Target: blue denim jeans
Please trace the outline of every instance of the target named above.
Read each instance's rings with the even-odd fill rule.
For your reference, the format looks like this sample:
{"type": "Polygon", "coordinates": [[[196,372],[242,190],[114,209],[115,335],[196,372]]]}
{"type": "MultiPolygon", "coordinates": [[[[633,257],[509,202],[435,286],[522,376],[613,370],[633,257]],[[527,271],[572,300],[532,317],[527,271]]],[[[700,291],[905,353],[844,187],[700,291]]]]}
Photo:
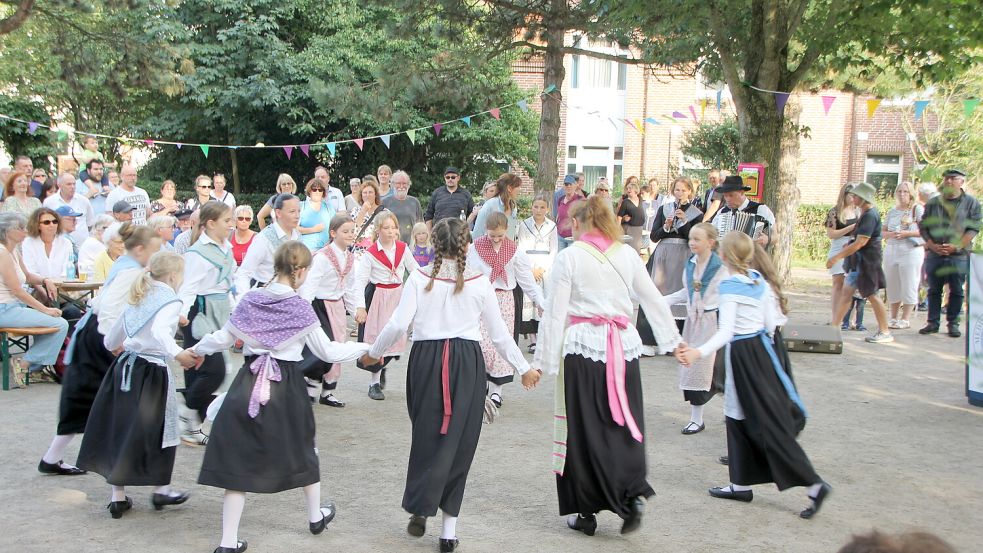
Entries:
{"type": "Polygon", "coordinates": [[[57,327],[59,331],[52,334],[37,336],[33,338],[33,344],[25,354],[23,358],[25,362],[32,364],[53,365],[57,360],[60,349],[64,343],[68,328],[68,324],[65,319],[58,317],[53,317],[31,308],[19,302],[0,304],[0,327],[18,327],[22,328],[45,327],[57,327]]]}
{"type": "Polygon", "coordinates": [[[946,307],[946,319],[948,324],[954,324],[959,322],[959,317],[965,296],[964,289],[965,282],[969,267],[968,256],[948,256],[926,255],[924,266],[928,282],[928,291],[927,295],[928,309],[927,321],[929,325],[939,326],[941,321],[942,301],[942,292],[945,285],[949,287],[948,303],[946,307]]]}

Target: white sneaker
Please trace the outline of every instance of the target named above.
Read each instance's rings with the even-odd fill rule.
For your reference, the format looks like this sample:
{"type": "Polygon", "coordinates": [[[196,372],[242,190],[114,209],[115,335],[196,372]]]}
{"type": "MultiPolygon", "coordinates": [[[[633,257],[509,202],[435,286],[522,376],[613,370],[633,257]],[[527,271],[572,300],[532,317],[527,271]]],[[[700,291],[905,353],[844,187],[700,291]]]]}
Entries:
{"type": "Polygon", "coordinates": [[[889,329],[900,329],[899,323],[898,320],[894,319],[890,319],[889,322],[889,326],[888,324],[889,329]]]}
{"type": "Polygon", "coordinates": [[[186,431],[181,433],[181,441],[186,444],[192,446],[200,446],[207,445],[208,437],[199,429],[191,431],[186,431]]]}
{"type": "Polygon", "coordinates": [[[897,328],[900,329],[908,329],[911,327],[910,322],[911,321],[900,319],[897,322],[897,328]]]}
{"type": "Polygon", "coordinates": [[[880,331],[875,334],[871,336],[866,337],[864,341],[871,343],[887,343],[894,342],[894,338],[893,335],[887,332],[880,331]]]}

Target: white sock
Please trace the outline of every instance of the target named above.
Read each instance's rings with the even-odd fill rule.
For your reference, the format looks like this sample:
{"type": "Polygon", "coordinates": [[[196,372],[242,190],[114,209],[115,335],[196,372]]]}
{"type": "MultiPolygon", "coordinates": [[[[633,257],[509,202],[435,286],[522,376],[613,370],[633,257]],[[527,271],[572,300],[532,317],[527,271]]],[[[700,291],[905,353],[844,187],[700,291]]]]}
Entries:
{"type": "MultiPolygon", "coordinates": [[[[56,435],[52,441],[47,452],[44,455],[42,459],[44,462],[53,464],[58,462],[63,459],[64,453],[67,447],[74,437],[74,433],[67,435],[56,435]]],[[[63,466],[72,467],[72,465],[64,464],[63,462],[63,466]]]]}
{"type": "Polygon", "coordinates": [[[311,484],[302,488],[306,499],[309,512],[309,522],[319,522],[323,516],[320,510],[321,504],[320,482],[311,484]]]}
{"type": "Polygon", "coordinates": [[[704,421],[703,420],[704,405],[691,405],[691,421],[699,425],[703,425],[704,421]]]}
{"type": "Polygon", "coordinates": [[[111,501],[113,502],[120,501],[124,501],[126,497],[125,494],[125,488],[122,486],[111,486],[112,492],[111,501]]]}
{"type": "Polygon", "coordinates": [[[246,494],[242,492],[226,490],[223,503],[223,533],[220,547],[238,548],[238,540],[237,535],[239,523],[245,506],[246,494]]]}
{"type": "Polygon", "coordinates": [[[456,524],[459,517],[453,516],[449,516],[446,512],[442,512],[442,526],[441,539],[452,539],[456,538],[456,524]]]}
{"type": "Polygon", "coordinates": [[[371,384],[375,385],[376,384],[381,384],[381,380],[382,370],[372,373],[372,379],[371,384]]]}
{"type": "Polygon", "coordinates": [[[817,497],[822,487],[822,483],[816,483],[809,487],[807,492],[809,499],[813,499],[817,497]]]}
{"type": "Polygon", "coordinates": [[[750,486],[746,486],[738,485],[732,483],[729,487],[733,491],[737,492],[744,491],[749,491],[752,489],[750,486]]]}
{"type": "Polygon", "coordinates": [[[502,393],[503,385],[494,383],[489,381],[489,394],[488,392],[489,398],[492,394],[497,393],[501,397],[503,397],[502,393]]]}
{"type": "Polygon", "coordinates": [[[153,493],[163,495],[167,495],[167,496],[171,495],[170,485],[166,485],[164,486],[160,486],[156,487],[153,491],[153,493]]]}

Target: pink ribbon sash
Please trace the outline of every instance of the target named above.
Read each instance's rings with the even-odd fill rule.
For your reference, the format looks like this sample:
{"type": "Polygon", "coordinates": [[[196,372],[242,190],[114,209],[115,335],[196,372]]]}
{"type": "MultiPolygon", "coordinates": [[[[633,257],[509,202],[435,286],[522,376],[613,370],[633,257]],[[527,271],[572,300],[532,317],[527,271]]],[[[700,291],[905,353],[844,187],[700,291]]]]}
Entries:
{"type": "Polygon", "coordinates": [[[452,415],[452,400],[450,390],[449,375],[450,339],[444,341],[442,356],[441,379],[443,407],[443,414],[442,423],[440,431],[440,435],[446,435],[448,431],[450,419],[452,415]]]}
{"type": "Polygon", "coordinates": [[[570,324],[587,323],[596,326],[607,325],[607,347],[606,376],[608,401],[613,420],[620,426],[627,426],[633,438],[639,442],[643,442],[643,436],[633,417],[629,406],[626,392],[624,352],[619,331],[627,328],[629,321],[628,317],[621,315],[611,317],[595,315],[590,317],[570,316],[569,320],[570,324]]]}
{"type": "Polygon", "coordinates": [[[253,361],[250,365],[250,370],[252,374],[257,375],[249,401],[248,408],[248,413],[251,418],[257,417],[259,413],[261,405],[265,405],[269,402],[271,393],[270,386],[270,381],[280,382],[282,378],[280,367],[274,358],[268,354],[262,354],[253,361]]]}

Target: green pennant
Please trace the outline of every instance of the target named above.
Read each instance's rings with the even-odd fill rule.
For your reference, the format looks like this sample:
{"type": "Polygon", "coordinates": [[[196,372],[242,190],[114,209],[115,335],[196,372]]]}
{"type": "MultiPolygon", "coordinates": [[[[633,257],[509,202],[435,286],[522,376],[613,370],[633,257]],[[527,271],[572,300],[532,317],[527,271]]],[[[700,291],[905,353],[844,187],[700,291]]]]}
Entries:
{"type": "Polygon", "coordinates": [[[68,138],[68,134],[67,132],[63,130],[59,130],[58,132],[57,130],[57,140],[60,141],[64,141],[68,138]]]}
{"type": "Polygon", "coordinates": [[[411,143],[415,144],[416,131],[415,129],[411,129],[411,130],[406,131],[406,133],[411,142],[411,143]]]}
{"type": "Polygon", "coordinates": [[[209,145],[202,144],[198,144],[205,157],[207,158],[209,153],[209,145]]]}
{"type": "Polygon", "coordinates": [[[969,99],[964,101],[964,113],[966,117],[970,117],[974,112],[980,102],[980,99],[969,99]]]}
{"type": "Polygon", "coordinates": [[[556,90],[556,86],[554,84],[550,84],[543,92],[544,94],[548,94],[556,90]]]}

